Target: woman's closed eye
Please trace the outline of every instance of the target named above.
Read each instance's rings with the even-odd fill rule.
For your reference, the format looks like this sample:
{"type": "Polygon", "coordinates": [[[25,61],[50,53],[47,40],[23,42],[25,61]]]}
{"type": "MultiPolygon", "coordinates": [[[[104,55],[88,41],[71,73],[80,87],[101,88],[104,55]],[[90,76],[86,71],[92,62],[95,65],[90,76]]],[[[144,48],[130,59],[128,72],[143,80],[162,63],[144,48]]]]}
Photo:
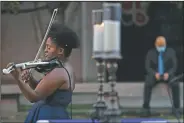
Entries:
{"type": "Polygon", "coordinates": [[[46,45],[46,49],[50,49],[51,47],[48,45],[46,45]]]}

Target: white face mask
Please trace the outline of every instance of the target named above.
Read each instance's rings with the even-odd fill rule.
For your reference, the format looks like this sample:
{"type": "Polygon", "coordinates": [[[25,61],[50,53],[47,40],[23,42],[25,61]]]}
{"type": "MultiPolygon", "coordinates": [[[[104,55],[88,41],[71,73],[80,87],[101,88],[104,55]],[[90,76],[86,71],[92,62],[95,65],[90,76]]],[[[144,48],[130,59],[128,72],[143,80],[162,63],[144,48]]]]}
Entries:
{"type": "Polygon", "coordinates": [[[157,51],[160,52],[164,52],[166,50],[166,46],[162,46],[160,47],[156,47],[157,51]]]}

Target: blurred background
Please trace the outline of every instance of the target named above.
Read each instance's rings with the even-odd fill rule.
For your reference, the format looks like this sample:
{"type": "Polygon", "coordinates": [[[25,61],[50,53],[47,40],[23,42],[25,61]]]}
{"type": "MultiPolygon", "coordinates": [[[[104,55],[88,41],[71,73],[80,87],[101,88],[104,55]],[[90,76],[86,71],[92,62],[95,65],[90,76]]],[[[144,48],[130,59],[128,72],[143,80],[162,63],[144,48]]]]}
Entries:
{"type": "MultiPolygon", "coordinates": [[[[102,8],[102,2],[61,2],[1,2],[1,68],[6,67],[7,63],[12,62],[18,63],[33,60],[39,48],[52,14],[54,8],[59,8],[59,12],[57,15],[57,19],[74,30],[80,38],[80,48],[74,49],[70,59],[70,61],[76,73],[77,83],[73,98],[73,102],[76,106],[76,111],[73,112],[78,116],[84,115],[92,108],[92,104],[96,101],[96,93],[98,88],[98,84],[96,80],[97,76],[97,71],[95,61],[91,58],[92,54],[93,35],[91,14],[93,9],[98,9],[102,8]],[[83,108],[79,107],[83,104],[83,108]]],[[[183,73],[183,40],[184,42],[183,33],[183,11],[184,13],[183,2],[130,2],[121,2],[122,8],[121,43],[121,47],[123,59],[118,62],[119,67],[117,73],[117,80],[118,82],[117,87],[120,97],[120,103],[126,112],[136,112],[142,105],[143,81],[144,83],[145,69],[144,65],[146,54],[150,48],[154,47],[155,38],[160,35],[165,36],[169,46],[176,50],[178,61],[178,66],[177,74],[183,73]]],[[[16,84],[10,76],[1,76],[1,114],[5,120],[9,120],[14,119],[22,121],[27,111],[32,104],[26,101],[16,84]]],[[[155,112],[162,112],[171,107],[168,96],[165,90],[158,88],[159,89],[152,94],[154,95],[151,104],[155,108],[155,112]]],[[[182,81],[181,84],[181,103],[183,108],[183,96],[182,81]]],[[[34,73],[37,78],[41,77],[38,73],[34,73]]]]}

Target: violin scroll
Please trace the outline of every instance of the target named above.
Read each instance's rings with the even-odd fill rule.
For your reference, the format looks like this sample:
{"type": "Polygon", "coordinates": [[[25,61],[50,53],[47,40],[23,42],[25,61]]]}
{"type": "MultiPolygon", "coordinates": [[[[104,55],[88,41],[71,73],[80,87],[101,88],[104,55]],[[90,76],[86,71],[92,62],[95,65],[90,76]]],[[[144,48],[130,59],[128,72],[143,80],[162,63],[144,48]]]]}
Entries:
{"type": "Polygon", "coordinates": [[[2,70],[3,74],[9,74],[13,71],[12,66],[7,69],[4,69],[2,70]]]}

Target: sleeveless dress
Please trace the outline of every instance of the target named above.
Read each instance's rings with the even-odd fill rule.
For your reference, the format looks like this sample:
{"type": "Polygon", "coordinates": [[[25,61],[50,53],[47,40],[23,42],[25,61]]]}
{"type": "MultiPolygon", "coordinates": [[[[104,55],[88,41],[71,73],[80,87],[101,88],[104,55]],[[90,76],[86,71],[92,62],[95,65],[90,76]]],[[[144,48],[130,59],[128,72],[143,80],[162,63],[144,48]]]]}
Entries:
{"type": "Polygon", "coordinates": [[[67,107],[71,101],[72,99],[72,91],[68,90],[64,90],[58,89],[51,95],[44,100],[39,101],[33,105],[29,112],[27,117],[25,121],[25,123],[36,123],[36,121],[41,120],[45,120],[62,119],[70,119],[70,116],[67,111],[67,107]]]}

